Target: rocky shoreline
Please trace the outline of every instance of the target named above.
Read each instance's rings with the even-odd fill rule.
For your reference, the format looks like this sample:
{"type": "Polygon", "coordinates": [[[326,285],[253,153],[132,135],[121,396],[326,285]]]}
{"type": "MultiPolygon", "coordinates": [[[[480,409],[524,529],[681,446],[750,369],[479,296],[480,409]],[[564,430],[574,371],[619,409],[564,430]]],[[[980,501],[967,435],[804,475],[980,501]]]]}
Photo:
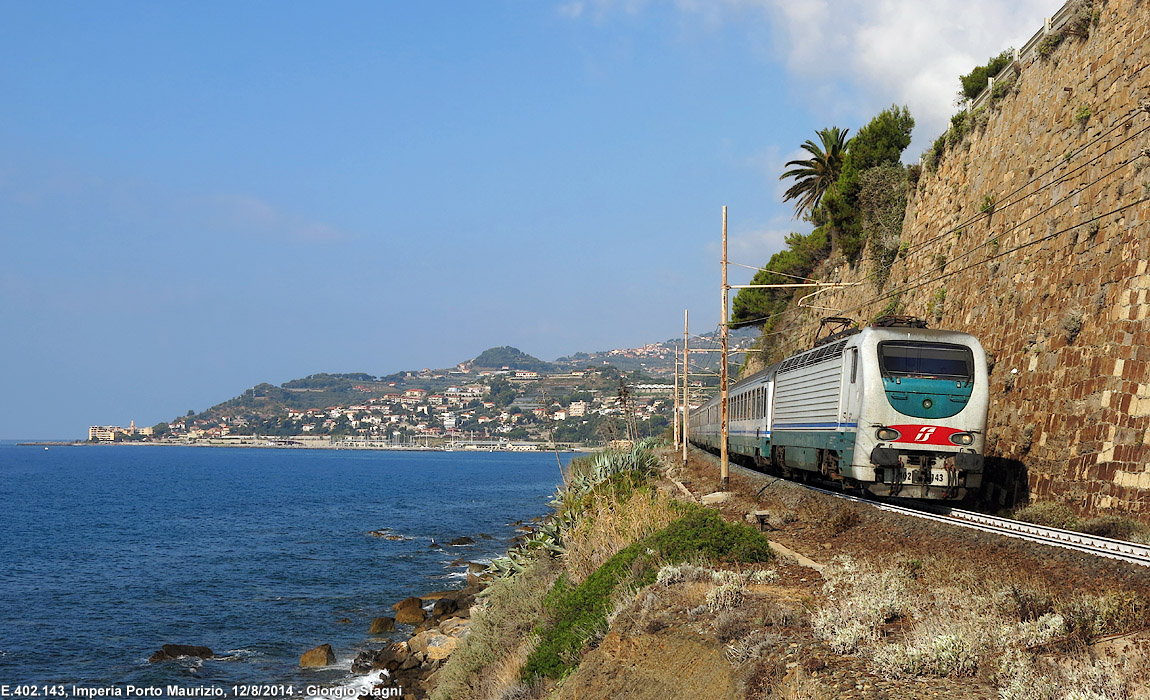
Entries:
{"type": "MultiPolygon", "coordinates": [[[[399,688],[403,697],[419,700],[428,696],[435,686],[436,674],[469,631],[472,610],[476,605],[476,598],[486,586],[486,565],[470,562],[466,588],[434,592],[417,597],[410,597],[393,604],[394,617],[377,617],[372,622],[369,634],[384,634],[395,631],[397,624],[415,626],[407,640],[391,642],[375,650],[362,652],[353,660],[351,671],[358,676],[382,671],[381,680],[373,685],[372,692],[359,696],[364,700],[382,696],[399,688]]],[[[301,665],[315,650],[310,650],[301,659],[301,665]]]]}
{"type": "MultiPolygon", "coordinates": [[[[380,697],[393,697],[398,690],[403,698],[422,700],[430,695],[436,686],[439,671],[470,631],[472,612],[484,604],[477,600],[492,578],[488,563],[467,561],[466,585],[463,589],[438,591],[404,599],[393,604],[394,615],[374,618],[368,631],[372,635],[381,635],[397,632],[397,625],[411,625],[413,630],[405,641],[391,641],[376,649],[359,653],[352,662],[351,673],[361,677],[380,672],[380,679],[373,682],[370,691],[359,695],[359,700],[374,700],[380,697]]],[[[332,664],[329,644],[305,652],[301,659],[300,666],[323,666],[332,664]]],[[[513,547],[525,538],[543,518],[537,517],[530,522],[515,521],[517,535],[508,543],[513,547]]],[[[475,541],[465,535],[448,542],[446,546],[466,546],[475,541]]],[[[389,539],[398,537],[385,528],[368,534],[389,539]]],[[[479,538],[491,538],[481,533],[479,538]]],[[[452,562],[462,564],[463,559],[452,562]]]]}

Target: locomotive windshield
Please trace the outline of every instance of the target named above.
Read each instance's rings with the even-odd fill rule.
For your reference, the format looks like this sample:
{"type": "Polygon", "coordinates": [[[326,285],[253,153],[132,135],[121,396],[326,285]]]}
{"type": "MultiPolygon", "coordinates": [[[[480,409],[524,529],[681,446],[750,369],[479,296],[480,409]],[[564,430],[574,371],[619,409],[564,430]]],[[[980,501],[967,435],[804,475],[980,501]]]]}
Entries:
{"type": "Polygon", "coordinates": [[[883,377],[914,377],[969,381],[973,381],[973,355],[968,347],[958,345],[935,343],[888,341],[879,344],[878,351],[883,377]]]}

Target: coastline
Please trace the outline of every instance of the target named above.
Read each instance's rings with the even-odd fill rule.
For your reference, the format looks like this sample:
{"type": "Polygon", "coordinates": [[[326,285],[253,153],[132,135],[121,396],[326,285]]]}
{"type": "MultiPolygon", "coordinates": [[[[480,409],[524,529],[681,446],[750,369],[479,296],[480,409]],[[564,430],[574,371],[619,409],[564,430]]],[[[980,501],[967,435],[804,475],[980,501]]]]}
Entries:
{"type": "Polygon", "coordinates": [[[222,688],[249,683],[293,685],[297,696],[306,687],[342,688],[356,680],[350,664],[361,651],[408,639],[412,626],[379,636],[368,633],[374,616],[394,616],[391,605],[405,597],[464,587],[469,563],[499,558],[533,516],[541,516],[559,478],[553,455],[396,452],[189,450],[44,450],[7,444],[5,452],[6,484],[25,497],[7,507],[5,561],[16,569],[75,558],[75,551],[91,552],[85,564],[51,588],[34,575],[5,583],[4,619],[45,623],[26,635],[27,643],[5,642],[4,675],[38,683],[60,678],[54,664],[98,646],[112,613],[122,615],[125,642],[67,680],[94,687],[123,681],[141,687],[156,683],[194,682],[222,688]],[[190,660],[150,666],[146,659],[164,644],[203,645],[217,652],[198,678],[184,678],[201,663],[190,660]],[[338,660],[321,668],[299,668],[300,654],[321,642],[331,644],[338,660]],[[113,581],[122,562],[162,572],[139,581],[125,594],[113,581]],[[34,542],[30,533],[59,520],[51,504],[75,516],[71,526],[54,528],[56,536],[34,542]],[[80,611],[92,611],[86,621],[71,627],[74,640],[61,647],[50,630],[84,616],[80,611]],[[134,551],[122,542],[157,542],[134,551]],[[171,566],[190,557],[197,566],[171,566]],[[447,506],[444,493],[459,493],[447,506]],[[475,542],[451,544],[469,535],[475,542]]]}
{"type": "Polygon", "coordinates": [[[14,443],[16,447],[111,447],[120,446],[143,447],[194,447],[229,448],[341,450],[443,452],[463,451],[470,452],[497,452],[502,453],[535,452],[582,453],[598,451],[600,447],[568,446],[556,450],[544,443],[513,443],[501,447],[463,443],[439,446],[407,445],[390,445],[373,442],[349,441],[332,442],[328,440],[301,439],[297,437],[285,438],[280,443],[263,437],[256,439],[175,441],[147,441],[95,442],[82,440],[66,441],[22,441],[14,443]]]}

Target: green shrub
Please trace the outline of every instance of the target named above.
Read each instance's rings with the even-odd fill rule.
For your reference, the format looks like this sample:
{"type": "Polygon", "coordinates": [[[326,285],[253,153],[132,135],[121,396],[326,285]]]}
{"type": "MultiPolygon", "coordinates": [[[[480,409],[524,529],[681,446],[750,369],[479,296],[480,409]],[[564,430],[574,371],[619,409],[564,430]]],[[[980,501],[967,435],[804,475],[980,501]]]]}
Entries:
{"type": "Polygon", "coordinates": [[[937,138],[923,156],[924,165],[928,171],[935,171],[941,163],[946,149],[946,134],[944,133],[937,138]]]}
{"type": "Polygon", "coordinates": [[[951,117],[951,126],[946,135],[946,146],[952,148],[961,142],[967,133],[969,128],[970,122],[966,111],[962,111],[951,117]]]}
{"type": "Polygon", "coordinates": [[[1087,534],[1121,540],[1135,540],[1149,532],[1150,527],[1138,521],[1122,516],[1107,515],[1089,519],[1081,524],[1080,530],[1087,534]]]}
{"type": "Polygon", "coordinates": [[[898,164],[903,150],[910,143],[914,120],[905,106],[901,108],[893,105],[881,112],[857,132],[848,144],[848,151],[838,178],[827,190],[818,206],[811,214],[811,220],[817,225],[826,227],[835,233],[839,251],[848,262],[855,262],[863,250],[867,237],[864,229],[858,196],[862,185],[860,176],[864,171],[887,163],[898,164]]]}
{"type": "MultiPolygon", "coordinates": [[[[809,234],[791,233],[785,238],[786,248],[774,254],[763,268],[752,278],[752,284],[778,284],[793,283],[797,281],[794,277],[807,277],[821,261],[827,257],[830,247],[828,232],[823,228],[817,228],[809,234]]],[[[732,327],[751,325],[762,325],[766,333],[771,326],[771,317],[787,308],[794,293],[794,289],[742,289],[735,295],[732,305],[732,327]]]]}
{"type": "Polygon", "coordinates": [[[998,80],[996,80],[991,90],[990,104],[992,106],[996,105],[1012,91],[1017,85],[1018,76],[1012,72],[998,80]]]}
{"type": "Polygon", "coordinates": [[[1063,41],[1065,37],[1061,32],[1052,32],[1041,41],[1036,49],[1036,53],[1042,59],[1047,59],[1052,55],[1055,50],[1063,41]]]}
{"type": "Polygon", "coordinates": [[[1070,636],[1083,642],[1089,642],[1094,637],[1126,632],[1143,627],[1150,621],[1150,610],[1145,599],[1132,591],[1118,590],[1095,595],[1081,595],[1069,600],[1057,602],[1055,606],[1058,613],[1064,618],[1067,631],[1070,636]]]}
{"type": "Polygon", "coordinates": [[[748,525],[726,523],[717,512],[693,505],[686,515],[660,531],[621,550],[576,587],[565,574],[558,579],[547,596],[545,603],[549,621],[539,626],[540,643],[524,665],[523,676],[527,679],[538,676],[560,678],[574,669],[586,644],[606,630],[613,599],[622,586],[638,588],[655,583],[662,562],[680,562],[702,558],[715,562],[766,562],[773,556],[768,540],[748,525]]]}
{"type": "Polygon", "coordinates": [[[994,77],[1013,61],[1013,49],[1009,48],[996,56],[988,59],[987,64],[975,68],[969,74],[960,76],[961,88],[959,92],[960,97],[973,100],[978,97],[987,86],[989,77],[994,77]]]}
{"type": "Polygon", "coordinates": [[[1013,514],[1015,519],[1039,525],[1071,530],[1075,530],[1080,522],[1078,516],[1066,505],[1051,501],[1040,501],[1026,506],[1013,514]]]}

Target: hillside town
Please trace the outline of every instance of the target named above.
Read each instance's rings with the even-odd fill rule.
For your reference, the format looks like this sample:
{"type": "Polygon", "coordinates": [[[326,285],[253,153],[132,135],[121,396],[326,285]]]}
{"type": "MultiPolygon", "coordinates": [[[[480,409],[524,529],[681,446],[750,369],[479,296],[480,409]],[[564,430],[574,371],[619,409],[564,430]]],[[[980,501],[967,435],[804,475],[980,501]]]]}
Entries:
{"type": "MultiPolygon", "coordinates": [[[[675,408],[675,385],[634,370],[626,375],[611,364],[567,369],[522,355],[526,360],[494,368],[478,366],[475,360],[444,370],[425,369],[378,378],[363,374],[317,375],[276,386],[262,384],[223,404],[148,427],[90,426],[88,442],[122,442],[253,446],[398,448],[465,447],[496,449],[539,449],[587,447],[660,434],[669,428],[675,408]],[[541,369],[525,369],[517,365],[533,365],[541,369]]],[[[606,353],[631,358],[662,359],[669,365],[674,351],[655,345],[606,353]]]]}

